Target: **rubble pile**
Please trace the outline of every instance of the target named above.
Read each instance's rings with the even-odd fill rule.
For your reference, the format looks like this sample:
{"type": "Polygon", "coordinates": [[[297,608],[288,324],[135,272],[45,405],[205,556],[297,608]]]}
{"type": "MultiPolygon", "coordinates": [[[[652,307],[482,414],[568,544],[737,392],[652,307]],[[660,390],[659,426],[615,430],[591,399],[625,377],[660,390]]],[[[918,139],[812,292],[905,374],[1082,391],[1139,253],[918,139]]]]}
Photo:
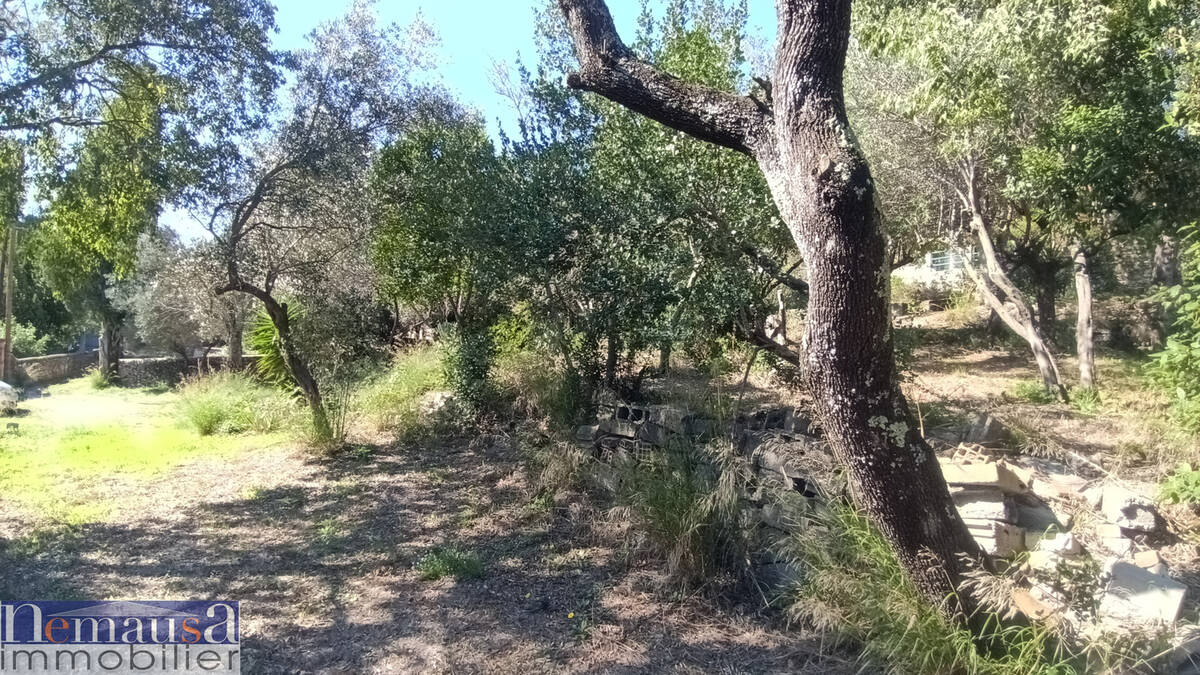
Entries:
{"type": "MultiPolygon", "coordinates": [[[[1174,578],[1157,549],[1174,541],[1152,500],[1108,476],[1083,476],[1065,465],[1045,459],[1005,454],[1001,449],[1011,444],[1012,435],[997,418],[977,413],[962,430],[942,430],[933,440],[942,450],[938,460],[959,513],[976,541],[990,555],[1024,562],[1020,570],[1021,587],[1013,594],[1012,603],[1030,618],[1068,622],[1079,634],[1120,632],[1132,628],[1154,630],[1172,626],[1179,618],[1187,587],[1174,578]]],[[[670,405],[601,404],[597,424],[579,427],[576,439],[590,446],[596,457],[608,461],[622,458],[642,461],[670,446],[673,438],[701,441],[728,433],[739,453],[748,459],[757,480],[746,500],[767,528],[786,531],[790,524],[779,504],[764,496],[764,488],[797,492],[809,498],[844,493],[832,455],[809,415],[797,408],[773,408],[738,417],[728,430],[719,429],[716,421],[670,405]]]]}

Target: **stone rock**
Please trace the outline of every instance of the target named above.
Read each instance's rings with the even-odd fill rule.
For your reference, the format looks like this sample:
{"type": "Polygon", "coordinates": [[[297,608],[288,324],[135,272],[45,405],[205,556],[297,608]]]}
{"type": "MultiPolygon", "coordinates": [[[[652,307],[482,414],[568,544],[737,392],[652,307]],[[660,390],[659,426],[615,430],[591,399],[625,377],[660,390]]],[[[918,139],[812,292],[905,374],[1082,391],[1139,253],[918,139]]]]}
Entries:
{"type": "Polygon", "coordinates": [[[1030,498],[1026,495],[1014,500],[1015,519],[1011,521],[1028,531],[1032,531],[1040,533],[1065,531],[1066,527],[1059,519],[1053,509],[1039,500],[1030,498]]]}
{"type": "Polygon", "coordinates": [[[1028,590],[1022,588],[1018,588],[1013,590],[1011,597],[1013,605],[1024,615],[1034,620],[1040,621],[1049,617],[1055,613],[1054,608],[1038,599],[1033,596],[1028,590]]]}
{"type": "Polygon", "coordinates": [[[1058,533],[1053,536],[1042,539],[1039,543],[1038,548],[1042,550],[1062,556],[1071,556],[1081,554],[1083,549],[1082,546],[1072,533],[1058,533]]]}
{"type": "Polygon", "coordinates": [[[452,405],[454,400],[454,396],[452,392],[444,391],[429,391],[420,397],[418,401],[418,408],[421,413],[428,416],[436,415],[452,405]]]}
{"type": "Polygon", "coordinates": [[[1103,513],[1108,521],[1128,530],[1143,533],[1154,533],[1162,530],[1165,523],[1150,500],[1132,491],[1115,484],[1111,483],[1104,486],[1102,500],[1103,513]]]}
{"type": "Polygon", "coordinates": [[[1083,491],[1082,495],[1088,506],[1094,509],[1098,509],[1100,507],[1103,497],[1103,488],[1100,486],[1094,486],[1083,491]]]}
{"type": "Polygon", "coordinates": [[[19,396],[15,388],[7,383],[0,381],[0,410],[9,412],[15,409],[19,400],[19,396]]]}
{"type": "Polygon", "coordinates": [[[1065,473],[1056,473],[1044,476],[1039,475],[1032,481],[1031,488],[1034,494],[1045,500],[1066,499],[1082,496],[1088,481],[1081,476],[1065,473]]]}
{"type": "Polygon", "coordinates": [[[943,474],[947,483],[953,486],[995,487],[1012,494],[1020,494],[1028,491],[1028,486],[1012,466],[1004,462],[988,461],[984,462],[966,463],[953,459],[939,458],[943,474]]]}
{"type": "Polygon", "coordinates": [[[987,446],[1000,446],[1010,444],[1012,439],[1011,433],[1004,424],[990,414],[977,412],[971,414],[968,427],[963,437],[964,442],[987,446]]]}
{"type": "Polygon", "coordinates": [[[1155,574],[1129,562],[1117,561],[1111,566],[1109,583],[1100,601],[1098,613],[1103,620],[1125,623],[1132,622],[1142,624],[1172,624],[1177,620],[1186,592],[1185,586],[1164,575],[1155,574]]]}

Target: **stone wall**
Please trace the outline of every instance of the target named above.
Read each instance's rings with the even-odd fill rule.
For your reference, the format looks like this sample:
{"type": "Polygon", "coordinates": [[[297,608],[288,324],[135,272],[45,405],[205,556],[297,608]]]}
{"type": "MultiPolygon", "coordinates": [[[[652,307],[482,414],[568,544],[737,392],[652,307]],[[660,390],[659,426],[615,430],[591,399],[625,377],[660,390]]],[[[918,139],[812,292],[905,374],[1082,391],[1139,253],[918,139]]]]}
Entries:
{"type": "Polygon", "coordinates": [[[65,381],[83,375],[85,371],[98,364],[98,352],[90,351],[17,359],[17,382],[23,384],[46,385],[65,381]]]}
{"type": "MultiPolygon", "coordinates": [[[[186,376],[197,373],[201,369],[222,370],[226,368],[226,356],[216,356],[200,360],[185,360],[177,356],[163,357],[122,358],[118,369],[122,386],[139,387],[150,386],[162,383],[176,384],[186,376]]],[[[243,356],[244,368],[250,368],[259,358],[255,356],[243,356]]]]}

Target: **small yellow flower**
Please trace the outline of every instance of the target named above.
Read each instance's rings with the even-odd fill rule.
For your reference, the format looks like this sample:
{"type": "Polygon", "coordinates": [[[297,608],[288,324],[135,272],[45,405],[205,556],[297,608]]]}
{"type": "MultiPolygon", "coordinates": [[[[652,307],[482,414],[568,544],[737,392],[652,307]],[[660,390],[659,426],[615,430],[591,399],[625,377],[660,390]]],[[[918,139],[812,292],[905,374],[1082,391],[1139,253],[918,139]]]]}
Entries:
{"type": "Polygon", "coordinates": [[[570,612],[568,615],[568,619],[574,618],[575,614],[574,612],[570,612]]]}

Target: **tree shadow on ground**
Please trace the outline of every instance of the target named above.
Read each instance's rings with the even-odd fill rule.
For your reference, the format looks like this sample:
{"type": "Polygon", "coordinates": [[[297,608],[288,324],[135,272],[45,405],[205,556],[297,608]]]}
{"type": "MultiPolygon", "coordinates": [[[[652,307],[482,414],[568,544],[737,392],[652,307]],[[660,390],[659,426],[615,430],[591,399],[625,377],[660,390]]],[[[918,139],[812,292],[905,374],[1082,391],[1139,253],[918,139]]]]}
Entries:
{"type": "Polygon", "coordinates": [[[512,446],[475,447],[456,443],[401,449],[378,446],[356,457],[312,461],[304,481],[261,489],[248,486],[239,498],[208,501],[202,498],[182,511],[124,514],[125,522],[45,529],[37,541],[0,541],[0,597],[11,599],[228,599],[242,602],[244,673],[485,672],[716,672],[851,672],[843,656],[818,657],[818,644],[763,624],[761,618],[698,611],[696,603],[670,603],[628,581],[645,570],[589,539],[563,508],[531,506],[512,446]],[[423,555],[445,544],[478,554],[485,567],[481,579],[424,581],[413,567],[423,555]],[[576,550],[585,551],[566,563],[548,563],[576,550]]]}

